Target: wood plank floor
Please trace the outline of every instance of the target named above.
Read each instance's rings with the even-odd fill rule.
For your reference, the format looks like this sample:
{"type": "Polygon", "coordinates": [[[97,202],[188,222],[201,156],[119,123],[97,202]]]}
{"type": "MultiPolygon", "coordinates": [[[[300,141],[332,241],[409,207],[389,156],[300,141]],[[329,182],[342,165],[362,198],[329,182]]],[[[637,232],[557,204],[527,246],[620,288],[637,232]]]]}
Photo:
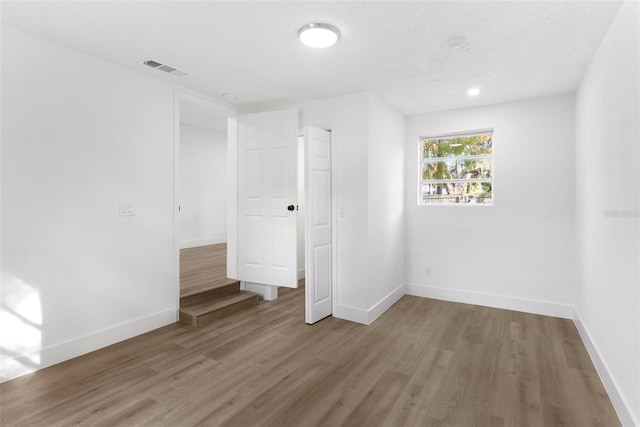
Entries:
{"type": "Polygon", "coordinates": [[[211,288],[211,285],[221,285],[236,282],[234,279],[227,279],[226,262],[226,243],[183,249],[180,250],[180,285],[181,295],[191,294],[200,290],[211,288]]]}
{"type": "Polygon", "coordinates": [[[54,426],[58,425],[249,426],[615,426],[620,424],[573,324],[567,320],[496,309],[406,296],[369,327],[330,317],[312,326],[304,324],[304,289],[280,289],[280,297],[199,329],[174,324],[0,385],[0,425],[54,426]]]}

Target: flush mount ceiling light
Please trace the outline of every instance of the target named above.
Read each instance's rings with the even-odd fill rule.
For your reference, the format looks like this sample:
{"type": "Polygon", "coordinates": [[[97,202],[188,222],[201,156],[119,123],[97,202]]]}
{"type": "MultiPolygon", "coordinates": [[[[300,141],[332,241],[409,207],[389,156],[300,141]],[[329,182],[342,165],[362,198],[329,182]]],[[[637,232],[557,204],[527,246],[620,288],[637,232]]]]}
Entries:
{"type": "Polygon", "coordinates": [[[468,96],[477,96],[480,92],[481,91],[477,88],[470,88],[467,92],[468,96]]]}
{"type": "Polygon", "coordinates": [[[298,36],[301,42],[308,47],[317,48],[325,48],[333,45],[337,42],[340,33],[337,28],[331,25],[323,23],[311,23],[301,27],[298,31],[298,36]]]}

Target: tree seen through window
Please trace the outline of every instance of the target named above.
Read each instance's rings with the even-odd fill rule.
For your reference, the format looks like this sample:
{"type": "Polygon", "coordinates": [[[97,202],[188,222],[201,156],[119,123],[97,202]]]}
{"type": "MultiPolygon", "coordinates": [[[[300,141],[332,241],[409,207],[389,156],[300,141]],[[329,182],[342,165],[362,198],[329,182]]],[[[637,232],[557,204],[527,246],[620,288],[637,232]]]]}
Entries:
{"type": "Polygon", "coordinates": [[[422,138],[422,182],[420,198],[420,204],[493,204],[493,147],[492,130],[469,133],[461,133],[432,137],[422,138]]]}

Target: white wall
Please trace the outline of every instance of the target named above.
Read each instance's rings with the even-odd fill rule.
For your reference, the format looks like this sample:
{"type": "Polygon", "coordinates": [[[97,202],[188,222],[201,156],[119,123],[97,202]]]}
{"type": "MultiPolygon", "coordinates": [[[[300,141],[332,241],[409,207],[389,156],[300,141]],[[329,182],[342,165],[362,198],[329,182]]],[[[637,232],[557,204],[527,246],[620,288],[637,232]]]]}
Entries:
{"type": "Polygon", "coordinates": [[[572,317],[575,269],[574,250],[574,98],[571,94],[510,103],[413,116],[407,118],[406,165],[406,245],[408,293],[425,296],[566,317],[572,317]],[[418,206],[418,137],[493,127],[495,173],[494,206],[418,206]],[[432,276],[427,275],[427,267],[431,267],[432,276]]]}
{"type": "Polygon", "coordinates": [[[227,234],[226,208],[227,202],[227,137],[225,133],[199,127],[182,124],[180,128],[180,203],[181,207],[179,228],[181,248],[187,248],[226,242],[227,234]]]}
{"type": "Polygon", "coordinates": [[[640,124],[639,45],[640,9],[638,3],[626,2],[621,8],[606,36],[603,40],[578,89],[576,123],[577,190],[576,211],[578,267],[578,289],[576,302],[577,324],[621,420],[626,425],[640,425],[640,228],[639,224],[640,198],[640,124]]]}
{"type": "Polygon", "coordinates": [[[369,136],[368,169],[368,239],[367,243],[369,283],[368,288],[368,307],[371,308],[383,301],[375,316],[379,315],[404,294],[405,269],[404,252],[404,173],[405,139],[405,117],[376,96],[371,95],[369,102],[369,136]]]}
{"type": "Polygon", "coordinates": [[[173,281],[174,240],[173,179],[174,90],[170,85],[3,25],[2,30],[2,314],[2,378],[6,379],[83,353],[175,321],[177,299],[173,281]],[[120,200],[136,201],[137,216],[119,217],[120,200]]]}

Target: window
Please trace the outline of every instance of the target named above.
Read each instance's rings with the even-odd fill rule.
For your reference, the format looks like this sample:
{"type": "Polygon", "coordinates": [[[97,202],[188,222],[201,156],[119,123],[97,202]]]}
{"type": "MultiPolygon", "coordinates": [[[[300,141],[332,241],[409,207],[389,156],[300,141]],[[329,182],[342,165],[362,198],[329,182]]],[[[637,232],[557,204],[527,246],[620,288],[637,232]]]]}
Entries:
{"type": "Polygon", "coordinates": [[[419,205],[451,205],[464,204],[493,205],[493,156],[492,129],[478,131],[462,132],[421,138],[420,143],[421,160],[419,205]]]}

